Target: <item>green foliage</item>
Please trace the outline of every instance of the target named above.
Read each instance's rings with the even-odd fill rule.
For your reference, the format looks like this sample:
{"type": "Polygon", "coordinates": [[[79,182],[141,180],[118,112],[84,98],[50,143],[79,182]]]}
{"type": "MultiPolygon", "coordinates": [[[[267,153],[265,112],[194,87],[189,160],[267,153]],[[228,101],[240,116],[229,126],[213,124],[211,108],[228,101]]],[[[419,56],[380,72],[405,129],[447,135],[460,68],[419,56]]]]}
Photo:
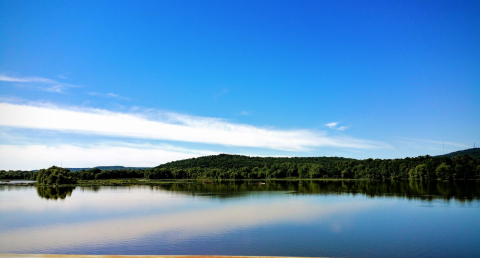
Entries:
{"type": "Polygon", "coordinates": [[[41,170],[37,173],[33,172],[10,172],[0,171],[0,176],[21,179],[36,177],[39,184],[48,185],[72,184],[77,180],[123,179],[127,178],[164,179],[170,180],[179,179],[216,179],[220,180],[227,179],[254,179],[258,180],[290,178],[311,179],[359,179],[382,180],[463,180],[480,179],[480,159],[465,155],[458,155],[451,158],[446,156],[432,157],[427,155],[414,158],[396,159],[372,159],[358,160],[334,157],[280,158],[266,157],[268,158],[221,154],[214,156],[209,156],[172,162],[148,169],[135,169],[103,170],[96,168],[71,173],[68,169],[56,167],[41,170]]]}
{"type": "Polygon", "coordinates": [[[354,160],[352,159],[337,157],[294,157],[290,158],[286,157],[285,158],[265,157],[251,157],[239,155],[219,154],[221,155],[203,156],[205,157],[187,159],[178,161],[170,162],[159,166],[156,168],[181,168],[185,169],[194,167],[205,168],[236,169],[244,167],[254,168],[255,167],[261,168],[262,167],[270,167],[273,165],[278,165],[288,163],[296,165],[299,164],[329,164],[335,162],[354,160]]]}
{"type": "Polygon", "coordinates": [[[427,179],[428,175],[428,171],[427,166],[426,164],[420,164],[415,167],[415,168],[410,170],[409,175],[410,175],[410,179],[418,180],[422,180],[427,179]]]}
{"type": "Polygon", "coordinates": [[[21,170],[13,171],[9,171],[1,170],[0,173],[0,179],[15,179],[32,180],[36,180],[37,176],[37,172],[31,171],[19,171],[21,170]]]}
{"type": "Polygon", "coordinates": [[[438,178],[438,179],[443,180],[448,180],[450,176],[452,171],[451,166],[446,164],[447,163],[441,163],[436,169],[436,174],[438,178]]]}
{"type": "Polygon", "coordinates": [[[144,169],[131,169],[109,170],[101,170],[99,167],[95,168],[84,170],[73,173],[73,174],[76,179],[87,180],[107,179],[128,178],[144,178],[144,169]]]}
{"type": "Polygon", "coordinates": [[[400,179],[421,180],[479,179],[480,175],[478,167],[480,160],[466,155],[460,155],[450,158],[445,156],[441,157],[422,156],[413,158],[387,160],[376,159],[356,160],[333,157],[307,158],[264,158],[222,154],[220,155],[203,157],[173,162],[145,170],[145,178],[150,179],[266,179],[289,178],[308,178],[312,179],[321,178],[392,180],[400,179]]]}
{"type": "Polygon", "coordinates": [[[71,184],[75,184],[76,180],[73,178],[73,174],[67,169],[59,167],[53,166],[47,169],[42,169],[38,172],[37,177],[37,182],[42,185],[56,185],[71,184]]]}

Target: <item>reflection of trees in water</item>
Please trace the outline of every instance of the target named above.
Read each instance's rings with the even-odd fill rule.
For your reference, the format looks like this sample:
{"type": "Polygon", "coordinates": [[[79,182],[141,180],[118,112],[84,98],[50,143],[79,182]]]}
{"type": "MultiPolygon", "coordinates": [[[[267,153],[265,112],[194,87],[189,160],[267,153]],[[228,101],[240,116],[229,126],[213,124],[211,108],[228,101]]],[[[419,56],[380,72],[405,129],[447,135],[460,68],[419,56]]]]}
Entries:
{"type": "Polygon", "coordinates": [[[221,198],[237,197],[251,192],[274,191],[284,191],[291,192],[295,194],[310,194],[335,195],[347,193],[352,194],[359,194],[371,197],[383,196],[400,197],[405,197],[409,199],[418,199],[431,201],[437,199],[442,199],[449,200],[453,198],[459,201],[470,201],[480,199],[480,181],[366,181],[349,180],[341,181],[325,181],[305,180],[303,181],[266,181],[264,185],[258,184],[258,182],[239,181],[233,182],[191,183],[175,183],[159,186],[158,188],[182,194],[201,196],[211,196],[221,198]]]}
{"type": "MultiPolygon", "coordinates": [[[[263,185],[258,182],[246,181],[226,181],[197,182],[193,181],[175,182],[153,186],[124,186],[104,187],[111,189],[119,189],[144,187],[148,187],[154,190],[158,189],[163,191],[167,191],[184,195],[197,196],[209,196],[215,198],[225,198],[242,197],[257,192],[287,192],[293,194],[300,194],[339,195],[344,194],[363,195],[371,197],[402,197],[410,199],[414,199],[430,201],[441,199],[448,200],[454,199],[462,202],[467,201],[480,200],[480,181],[385,181],[359,180],[320,181],[316,180],[288,181],[276,181],[265,181],[263,185]]],[[[46,199],[64,199],[72,193],[75,187],[44,187],[38,186],[37,191],[39,196],[46,199]]],[[[96,192],[101,191],[102,187],[94,186],[96,187],[82,187],[78,189],[81,191],[89,191],[96,192]]]]}
{"type": "Polygon", "coordinates": [[[71,196],[72,193],[75,188],[76,187],[52,187],[38,186],[37,188],[37,192],[39,196],[39,197],[47,199],[57,200],[60,199],[64,199],[68,196],[71,196]]]}

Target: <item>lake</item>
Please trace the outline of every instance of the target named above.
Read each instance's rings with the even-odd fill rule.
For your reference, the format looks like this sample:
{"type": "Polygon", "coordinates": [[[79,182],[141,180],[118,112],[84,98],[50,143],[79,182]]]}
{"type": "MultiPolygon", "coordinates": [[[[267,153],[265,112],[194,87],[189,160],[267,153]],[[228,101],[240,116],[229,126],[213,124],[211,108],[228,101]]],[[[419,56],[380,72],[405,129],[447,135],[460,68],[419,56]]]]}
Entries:
{"type": "Polygon", "coordinates": [[[472,181],[447,182],[393,181],[352,181],[267,181],[264,185],[257,182],[189,183],[175,183],[156,186],[109,187],[89,188],[57,188],[5,185],[0,186],[0,253],[15,253],[161,255],[235,255],[264,256],[337,256],[360,257],[480,257],[480,182],[472,181]]]}

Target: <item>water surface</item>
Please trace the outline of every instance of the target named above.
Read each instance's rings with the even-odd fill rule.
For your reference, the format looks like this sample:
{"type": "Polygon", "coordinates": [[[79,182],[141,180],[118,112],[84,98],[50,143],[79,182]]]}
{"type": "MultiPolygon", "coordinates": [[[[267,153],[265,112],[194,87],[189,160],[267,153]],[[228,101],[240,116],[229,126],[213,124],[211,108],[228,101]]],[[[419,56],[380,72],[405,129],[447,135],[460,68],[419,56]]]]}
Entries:
{"type": "Polygon", "coordinates": [[[203,183],[178,183],[152,187],[148,186],[86,188],[55,188],[0,185],[0,253],[120,254],[206,255],[301,256],[399,257],[477,257],[480,252],[480,183],[471,181],[453,182],[437,182],[319,181],[273,181],[262,185],[249,182],[203,183]]]}

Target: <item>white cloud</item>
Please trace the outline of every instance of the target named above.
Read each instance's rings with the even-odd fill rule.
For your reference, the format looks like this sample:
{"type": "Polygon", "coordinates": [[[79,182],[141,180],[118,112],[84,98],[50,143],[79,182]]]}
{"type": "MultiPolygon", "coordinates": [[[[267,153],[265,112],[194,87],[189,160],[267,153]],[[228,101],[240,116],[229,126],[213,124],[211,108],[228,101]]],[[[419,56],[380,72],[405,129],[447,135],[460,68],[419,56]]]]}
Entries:
{"type": "Polygon", "coordinates": [[[0,103],[0,126],[5,126],[21,128],[55,130],[73,133],[135,138],[165,140],[200,143],[217,144],[228,146],[253,147],[292,151],[305,151],[317,147],[334,147],[368,149],[383,148],[391,147],[385,143],[363,140],[345,136],[339,137],[332,137],[323,132],[303,129],[297,130],[282,130],[258,127],[242,124],[229,123],[221,119],[199,117],[170,113],[160,114],[167,119],[160,120],[148,119],[139,114],[121,113],[98,109],[63,108],[52,106],[42,106],[22,105],[6,103],[0,103]]]}
{"type": "Polygon", "coordinates": [[[58,83],[55,81],[47,78],[37,77],[22,77],[24,78],[5,76],[7,75],[0,75],[0,81],[13,82],[30,82],[49,83],[58,83]]]}
{"type": "Polygon", "coordinates": [[[330,122],[332,123],[327,123],[326,126],[332,129],[336,127],[339,123],[337,122],[330,122]]]}
{"type": "Polygon", "coordinates": [[[114,93],[110,93],[104,94],[96,92],[89,92],[88,94],[93,96],[97,96],[107,98],[114,98],[122,100],[129,100],[129,98],[125,97],[119,95],[114,93]]]}
{"type": "Polygon", "coordinates": [[[341,122],[330,122],[332,123],[328,123],[324,126],[330,127],[328,128],[340,131],[343,131],[351,127],[347,126],[343,126],[337,127],[340,123],[341,122]]]}
{"type": "Polygon", "coordinates": [[[218,154],[217,152],[202,150],[195,150],[180,148],[168,145],[155,146],[147,145],[95,145],[84,147],[80,146],[68,145],[49,146],[45,145],[0,145],[0,169],[7,170],[30,170],[43,168],[47,168],[54,165],[66,167],[93,167],[101,165],[118,165],[136,167],[153,167],[167,162],[184,159],[202,156],[218,154]]]}
{"type": "Polygon", "coordinates": [[[68,88],[76,87],[78,86],[66,83],[61,83],[57,81],[48,78],[38,77],[13,77],[4,75],[0,75],[0,81],[19,83],[23,83],[42,84],[47,86],[42,86],[36,87],[37,89],[49,92],[62,93],[68,88]]]}

